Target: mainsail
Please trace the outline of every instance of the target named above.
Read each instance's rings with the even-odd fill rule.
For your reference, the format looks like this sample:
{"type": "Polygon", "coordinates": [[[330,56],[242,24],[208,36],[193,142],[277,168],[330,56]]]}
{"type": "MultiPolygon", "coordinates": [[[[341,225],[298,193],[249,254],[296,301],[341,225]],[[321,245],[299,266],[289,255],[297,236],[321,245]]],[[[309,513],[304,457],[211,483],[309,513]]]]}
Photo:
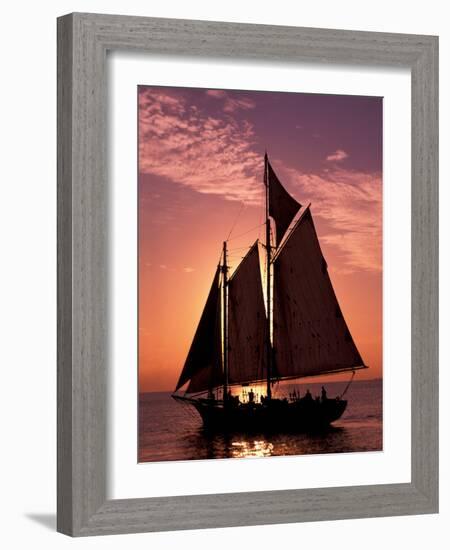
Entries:
{"type": "Polygon", "coordinates": [[[329,277],[326,262],[322,254],[309,206],[303,213],[274,260],[274,270],[273,341],[277,374],[282,378],[291,378],[364,368],[363,361],[356,347],[342,314],[329,277]]]}
{"type": "Polygon", "coordinates": [[[252,382],[263,379],[267,376],[265,346],[267,334],[266,314],[262,288],[258,246],[257,240],[240,264],[228,283],[228,380],[230,384],[252,382]]]}
{"type": "Polygon", "coordinates": [[[186,360],[175,390],[176,391],[186,383],[190,381],[186,391],[190,393],[201,392],[223,384],[223,377],[221,361],[220,304],[220,290],[219,286],[220,276],[220,267],[218,267],[199,323],[186,360]]]}
{"type": "Polygon", "coordinates": [[[276,246],[278,246],[290,224],[302,205],[295,200],[285,189],[279,180],[270,163],[266,153],[265,158],[265,182],[268,187],[268,204],[269,202],[268,214],[274,219],[276,226],[276,246]]]}

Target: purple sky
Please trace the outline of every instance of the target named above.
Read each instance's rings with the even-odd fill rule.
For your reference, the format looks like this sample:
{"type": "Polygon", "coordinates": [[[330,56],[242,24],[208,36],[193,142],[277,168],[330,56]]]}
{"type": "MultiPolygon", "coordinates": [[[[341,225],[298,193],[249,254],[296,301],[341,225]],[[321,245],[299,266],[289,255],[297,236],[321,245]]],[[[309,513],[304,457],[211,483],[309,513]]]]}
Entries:
{"type": "MultiPolygon", "coordinates": [[[[303,205],[312,204],[312,212],[321,244],[342,309],[365,362],[375,368],[367,376],[381,375],[382,201],[382,98],[271,92],[251,92],[141,86],[139,90],[139,196],[140,218],[139,252],[140,270],[140,378],[145,390],[172,388],[182,366],[208,291],[223,241],[236,221],[235,236],[263,222],[263,157],[266,148],[273,167],[288,191],[303,205]]],[[[247,234],[231,244],[238,249],[230,257],[234,268],[256,237],[262,237],[261,229],[247,234]]]]}

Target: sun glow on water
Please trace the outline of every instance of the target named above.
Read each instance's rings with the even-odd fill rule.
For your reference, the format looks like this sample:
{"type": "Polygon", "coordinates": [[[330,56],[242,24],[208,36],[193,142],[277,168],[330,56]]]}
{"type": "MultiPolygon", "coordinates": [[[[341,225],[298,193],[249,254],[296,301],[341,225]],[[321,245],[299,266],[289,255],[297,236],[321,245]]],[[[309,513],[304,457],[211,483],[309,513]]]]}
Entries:
{"type": "Polygon", "coordinates": [[[232,458],[265,457],[272,456],[274,448],[273,444],[267,441],[262,440],[258,440],[248,441],[243,440],[241,441],[236,441],[232,442],[232,458]]]}

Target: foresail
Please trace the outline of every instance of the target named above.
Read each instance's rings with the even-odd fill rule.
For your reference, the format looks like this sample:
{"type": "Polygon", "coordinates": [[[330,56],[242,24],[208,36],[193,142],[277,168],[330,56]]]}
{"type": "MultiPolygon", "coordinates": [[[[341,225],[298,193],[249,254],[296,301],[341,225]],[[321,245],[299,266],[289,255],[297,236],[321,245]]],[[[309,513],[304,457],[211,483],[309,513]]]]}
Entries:
{"type": "Polygon", "coordinates": [[[175,390],[176,391],[183,386],[186,382],[190,381],[186,391],[190,393],[204,391],[223,383],[223,377],[221,363],[220,315],[220,291],[219,287],[220,273],[220,268],[218,267],[200,320],[186,360],[175,390]]]}
{"type": "Polygon", "coordinates": [[[266,170],[265,177],[265,181],[268,186],[269,192],[269,215],[274,219],[276,226],[276,246],[278,246],[292,221],[302,205],[295,200],[286,190],[281,183],[269,162],[266,154],[265,161],[266,170]]]}
{"type": "Polygon", "coordinates": [[[326,262],[322,254],[309,207],[303,214],[274,261],[274,321],[273,332],[275,363],[278,375],[282,378],[300,377],[329,372],[348,370],[363,366],[363,361],[356,347],[341,311],[329,277],[326,262]]]}
{"type": "Polygon", "coordinates": [[[195,372],[189,382],[186,393],[199,393],[223,385],[223,374],[221,368],[217,368],[212,362],[211,364],[195,372]]]}
{"type": "Polygon", "coordinates": [[[263,379],[266,375],[266,357],[265,346],[267,330],[267,326],[259,259],[258,242],[256,242],[245,257],[228,283],[228,379],[230,384],[250,382],[263,379]]]}

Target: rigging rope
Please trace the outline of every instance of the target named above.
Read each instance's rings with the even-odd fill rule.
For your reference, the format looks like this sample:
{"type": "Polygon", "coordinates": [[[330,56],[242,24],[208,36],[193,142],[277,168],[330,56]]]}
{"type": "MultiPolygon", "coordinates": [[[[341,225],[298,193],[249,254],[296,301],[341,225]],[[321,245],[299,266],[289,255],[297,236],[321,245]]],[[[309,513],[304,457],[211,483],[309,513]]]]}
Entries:
{"type": "Polygon", "coordinates": [[[228,235],[228,236],[226,240],[227,241],[229,240],[233,231],[242,212],[246,205],[244,201],[242,201],[241,204],[241,208],[240,208],[228,235]]]}
{"type": "Polygon", "coordinates": [[[355,369],[354,371],[353,369],[351,378],[349,381],[343,392],[339,397],[339,399],[342,399],[344,397],[352,382],[356,373],[355,369]]]}
{"type": "Polygon", "coordinates": [[[227,252],[231,252],[239,250],[249,250],[253,247],[251,246],[247,246],[243,247],[239,247],[231,248],[227,249],[227,252]]]}
{"type": "Polygon", "coordinates": [[[242,233],[231,238],[228,238],[227,241],[234,240],[247,234],[257,229],[262,225],[264,225],[265,224],[260,224],[256,226],[251,228],[243,233],[242,233]]]}

